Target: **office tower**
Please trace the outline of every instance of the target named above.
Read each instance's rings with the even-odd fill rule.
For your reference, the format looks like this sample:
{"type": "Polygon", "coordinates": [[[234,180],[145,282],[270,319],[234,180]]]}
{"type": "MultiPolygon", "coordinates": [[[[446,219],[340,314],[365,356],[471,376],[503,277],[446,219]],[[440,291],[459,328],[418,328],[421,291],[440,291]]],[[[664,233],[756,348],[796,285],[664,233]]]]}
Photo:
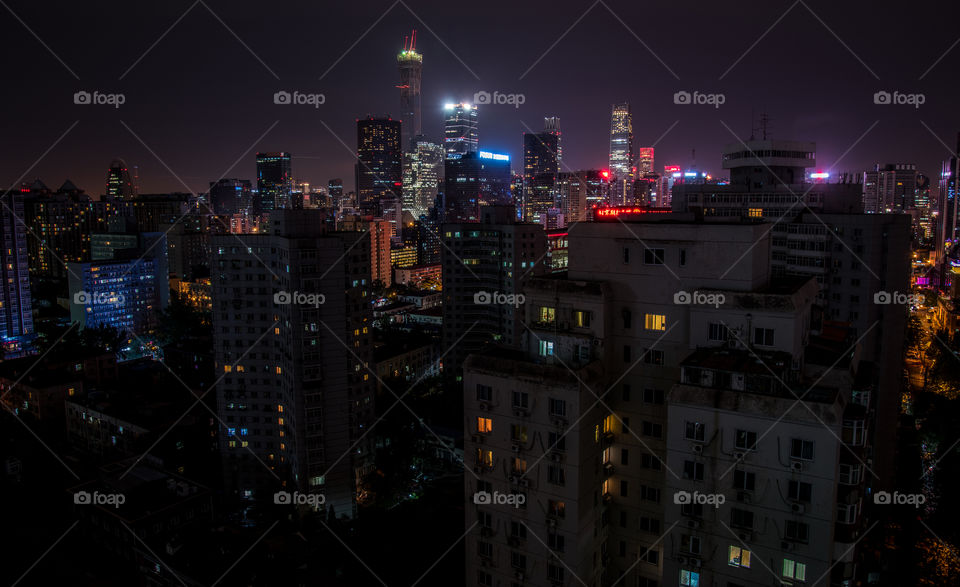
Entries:
{"type": "Polygon", "coordinates": [[[366,234],[327,231],[322,210],[281,211],[271,217],[270,233],[244,235],[242,246],[233,235],[214,235],[211,265],[214,303],[213,320],[216,362],[224,377],[216,386],[218,417],[228,427],[219,434],[227,496],[240,501],[272,502],[274,492],[282,489],[325,495],[325,506],[335,517],[355,516],[359,479],[369,471],[370,447],[360,438],[374,419],[373,379],[367,369],[371,359],[369,294],[370,282],[370,239],[366,234]]]}
{"type": "Polygon", "coordinates": [[[654,147],[642,147],[638,149],[637,170],[636,169],[637,175],[641,177],[645,174],[654,173],[655,169],[654,158],[654,147]]]}
{"type": "Polygon", "coordinates": [[[103,239],[92,236],[92,243],[99,243],[98,250],[112,252],[112,254],[98,254],[98,260],[68,264],[68,281],[71,321],[79,323],[79,328],[94,328],[103,326],[117,329],[124,334],[130,332],[142,337],[158,326],[159,313],[168,305],[169,297],[167,242],[165,233],[154,232],[131,235],[132,239],[112,234],[103,239]],[[114,240],[116,244],[110,247],[109,240],[114,240]]]}
{"type": "Polygon", "coordinates": [[[960,178],[960,133],[958,133],[956,153],[942,162],[937,199],[937,212],[935,223],[935,240],[933,250],[933,258],[939,274],[939,286],[946,286],[948,282],[947,273],[952,270],[948,265],[947,253],[951,252],[960,236],[960,208],[956,204],[956,200],[960,178]]]}
{"type": "Polygon", "coordinates": [[[342,210],[342,203],[344,194],[343,189],[343,184],[342,179],[339,178],[329,179],[327,189],[333,207],[338,210],[342,210]]]}
{"type": "Polygon", "coordinates": [[[557,150],[556,148],[558,165],[562,165],[562,140],[559,117],[544,117],[544,132],[547,132],[556,135],[557,139],[557,150]]]}
{"type": "Polygon", "coordinates": [[[246,212],[252,197],[252,185],[249,180],[231,179],[224,179],[210,183],[209,194],[209,203],[215,213],[229,215],[246,212]]]}
{"type": "Polygon", "coordinates": [[[403,123],[403,135],[401,146],[403,150],[414,149],[416,140],[422,133],[421,104],[422,54],[416,51],[416,32],[414,29],[409,37],[405,37],[403,49],[397,56],[400,77],[400,81],[397,86],[400,90],[400,104],[403,123]]]}
{"type": "Polygon", "coordinates": [[[0,232],[3,244],[0,254],[0,275],[5,286],[0,294],[0,338],[4,345],[4,354],[8,359],[16,356],[26,339],[34,333],[32,313],[32,301],[28,261],[28,251],[26,227],[23,221],[24,215],[24,203],[21,195],[14,190],[1,195],[3,204],[0,208],[0,232]]]}
{"type": "Polygon", "coordinates": [[[519,316],[521,305],[500,302],[499,296],[519,295],[523,282],[528,278],[545,272],[546,243],[543,227],[537,224],[516,222],[513,206],[484,206],[479,223],[445,223],[442,228],[443,245],[441,252],[443,271],[443,345],[451,350],[444,360],[444,372],[454,377],[459,376],[466,355],[493,341],[515,342],[523,332],[519,316]]]}
{"type": "Polygon", "coordinates": [[[842,348],[812,349],[811,310],[818,286],[812,278],[776,278],[771,274],[769,226],[744,219],[714,220],[642,210],[624,210],[606,221],[579,223],[571,229],[567,278],[533,278],[523,286],[525,336],[516,347],[469,356],[464,371],[466,476],[467,528],[477,524],[466,536],[467,582],[481,584],[523,580],[524,584],[547,587],[566,582],[571,572],[587,584],[662,585],[768,584],[747,573],[751,558],[800,580],[826,573],[836,561],[835,579],[849,579],[855,535],[866,527],[858,513],[856,497],[864,495],[864,475],[857,476],[855,455],[869,449],[863,421],[870,395],[854,395],[849,361],[832,377],[818,378],[839,357],[849,355],[855,339],[842,339],[842,348]],[[831,430],[823,429],[770,372],[831,419],[831,430]],[[686,505],[683,491],[727,497],[722,507],[686,505]],[[781,413],[784,422],[769,435],[762,435],[781,413]],[[732,535],[723,525],[739,529],[732,535]]]}
{"type": "Polygon", "coordinates": [[[455,158],[468,153],[474,153],[479,150],[478,133],[478,121],[477,106],[464,103],[447,103],[444,107],[444,145],[447,158],[455,158]]]}
{"type": "MultiPolygon", "coordinates": [[[[815,277],[820,287],[816,302],[822,309],[824,319],[849,329],[854,338],[872,333],[861,342],[861,358],[878,366],[871,375],[871,383],[876,386],[875,429],[894,429],[899,408],[902,345],[907,311],[902,305],[875,302],[879,293],[909,292],[910,216],[903,214],[863,214],[862,209],[862,186],[858,183],[806,183],[806,169],[817,166],[814,142],[751,140],[726,146],[722,165],[731,172],[729,184],[685,183],[673,186],[673,211],[695,211],[704,215],[772,222],[771,273],[777,277],[815,277]]],[[[890,435],[878,438],[874,469],[880,477],[881,486],[891,487],[894,472],[893,451],[895,439],[890,435]]]]}
{"type": "Polygon", "coordinates": [[[437,195],[444,171],[443,167],[444,157],[443,146],[421,136],[416,138],[414,148],[404,154],[403,181],[403,209],[410,212],[415,219],[427,214],[437,195]]]}
{"type": "Polygon", "coordinates": [[[544,131],[539,133],[523,133],[524,160],[523,197],[523,219],[527,222],[541,222],[541,216],[550,208],[556,207],[556,184],[559,171],[558,151],[559,141],[559,132],[544,131]]]}
{"type": "Polygon", "coordinates": [[[479,174],[480,192],[480,205],[492,205],[513,206],[513,200],[511,189],[512,174],[509,155],[505,154],[486,151],[479,151],[478,157],[480,168],[479,174]]]}
{"type": "Polygon", "coordinates": [[[509,155],[479,150],[479,152],[465,154],[460,157],[447,158],[444,163],[444,222],[478,222],[482,207],[493,205],[513,205],[510,190],[511,173],[509,155]]]}
{"type": "Polygon", "coordinates": [[[256,215],[267,213],[280,209],[289,207],[289,200],[293,185],[293,180],[291,170],[291,154],[284,152],[256,153],[257,181],[257,194],[254,199],[253,212],[256,215]]]}
{"type": "Polygon", "coordinates": [[[167,244],[168,270],[171,276],[190,281],[208,277],[210,272],[209,262],[210,254],[210,237],[212,231],[220,232],[224,230],[223,224],[206,216],[194,213],[190,213],[182,217],[167,233],[167,244]]]}
{"type": "Polygon", "coordinates": [[[121,159],[114,159],[110,165],[106,182],[106,196],[111,199],[117,199],[121,200],[130,199],[134,197],[133,183],[129,171],[125,162],[121,159]]]}
{"type": "Polygon", "coordinates": [[[920,240],[929,241],[933,236],[933,222],[934,202],[930,196],[931,181],[929,176],[924,174],[917,174],[917,188],[916,192],[915,205],[919,212],[918,228],[917,235],[920,240]]]}
{"type": "Polygon", "coordinates": [[[612,107],[610,134],[609,169],[613,177],[611,181],[611,205],[617,206],[632,204],[629,200],[632,195],[632,187],[634,176],[633,133],[631,109],[629,103],[619,103],[612,107]]]}
{"type": "Polygon", "coordinates": [[[878,164],[871,170],[865,171],[863,175],[863,197],[864,213],[880,213],[903,212],[914,207],[917,185],[917,175],[916,164],[888,164],[882,167],[878,164]]]}
{"type": "Polygon", "coordinates": [[[388,196],[400,198],[402,189],[402,171],[403,157],[401,145],[401,121],[390,118],[376,118],[370,116],[357,121],[357,154],[356,177],[358,204],[365,213],[376,215],[382,214],[382,199],[388,196]]]}

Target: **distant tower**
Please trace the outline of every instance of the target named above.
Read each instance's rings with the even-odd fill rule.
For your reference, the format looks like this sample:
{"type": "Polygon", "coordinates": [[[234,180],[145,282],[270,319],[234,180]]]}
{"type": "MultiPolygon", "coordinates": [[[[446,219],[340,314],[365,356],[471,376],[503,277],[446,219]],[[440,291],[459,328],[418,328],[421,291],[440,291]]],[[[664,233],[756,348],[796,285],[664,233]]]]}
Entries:
{"type": "Polygon", "coordinates": [[[121,159],[115,159],[110,166],[106,183],[106,194],[108,198],[122,199],[132,199],[134,195],[133,183],[129,171],[125,162],[121,159]]]}
{"type": "Polygon", "coordinates": [[[557,136],[557,159],[559,165],[562,161],[562,145],[561,138],[560,121],[559,117],[553,116],[555,117],[544,117],[544,132],[550,133],[557,136]]]}
{"type": "Polygon", "coordinates": [[[383,213],[384,208],[394,205],[382,200],[399,201],[402,193],[402,174],[403,160],[401,143],[402,122],[391,118],[376,118],[370,116],[357,121],[357,150],[356,183],[358,203],[367,213],[378,215],[383,213]]]}
{"type": "Polygon", "coordinates": [[[477,106],[463,103],[454,104],[449,102],[444,108],[445,117],[444,134],[444,144],[447,157],[459,157],[467,153],[475,153],[479,151],[477,106]]]}
{"type": "Polygon", "coordinates": [[[416,137],[422,134],[421,105],[422,55],[415,50],[416,38],[416,33],[414,29],[409,37],[405,37],[403,50],[398,54],[397,58],[400,75],[400,81],[397,86],[400,90],[401,121],[404,121],[403,127],[402,150],[415,149],[416,137]]]}
{"type": "Polygon", "coordinates": [[[644,174],[653,173],[655,165],[654,160],[654,154],[655,152],[654,147],[642,147],[638,149],[638,158],[637,175],[641,178],[644,174]]]}
{"type": "Polygon", "coordinates": [[[253,206],[253,213],[258,215],[289,207],[290,194],[293,187],[293,181],[291,169],[291,155],[286,152],[265,152],[256,154],[257,184],[258,193],[253,206]]]}
{"type": "Polygon", "coordinates": [[[632,194],[632,185],[634,177],[633,162],[633,140],[632,117],[629,103],[621,103],[613,105],[611,120],[609,166],[610,170],[615,176],[615,183],[612,183],[611,196],[611,203],[615,205],[622,205],[630,203],[626,201],[628,194],[632,194]]]}

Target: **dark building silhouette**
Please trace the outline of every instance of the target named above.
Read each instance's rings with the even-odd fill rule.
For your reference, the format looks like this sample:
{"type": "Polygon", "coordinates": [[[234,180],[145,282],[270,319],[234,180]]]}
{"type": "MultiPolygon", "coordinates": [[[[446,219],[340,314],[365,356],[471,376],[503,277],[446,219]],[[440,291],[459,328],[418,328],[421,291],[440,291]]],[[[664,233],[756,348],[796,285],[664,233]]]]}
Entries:
{"type": "Polygon", "coordinates": [[[357,153],[356,178],[358,205],[367,213],[376,214],[381,213],[381,199],[400,200],[402,188],[402,170],[401,121],[390,118],[376,118],[370,116],[357,121],[357,153]]]}

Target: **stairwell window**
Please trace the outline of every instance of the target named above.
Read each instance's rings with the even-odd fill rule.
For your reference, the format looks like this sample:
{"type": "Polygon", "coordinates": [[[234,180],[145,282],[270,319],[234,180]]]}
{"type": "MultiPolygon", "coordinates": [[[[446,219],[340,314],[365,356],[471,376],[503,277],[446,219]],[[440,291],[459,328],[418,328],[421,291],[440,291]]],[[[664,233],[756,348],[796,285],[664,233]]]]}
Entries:
{"type": "Polygon", "coordinates": [[[666,316],[657,314],[645,314],[645,330],[663,331],[666,330],[666,316]]]}

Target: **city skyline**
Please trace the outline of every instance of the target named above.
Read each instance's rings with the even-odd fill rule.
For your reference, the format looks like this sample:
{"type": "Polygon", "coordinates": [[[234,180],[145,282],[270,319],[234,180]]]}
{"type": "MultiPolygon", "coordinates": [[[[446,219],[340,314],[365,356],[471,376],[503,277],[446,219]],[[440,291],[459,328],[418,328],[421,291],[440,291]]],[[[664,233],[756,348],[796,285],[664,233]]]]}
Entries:
{"type": "MultiPolygon", "coordinates": [[[[396,91],[396,54],[402,47],[402,32],[418,28],[418,51],[424,55],[422,103],[425,136],[439,141],[445,102],[471,101],[477,92],[524,95],[523,105],[481,104],[484,149],[510,154],[516,162],[522,154],[522,132],[538,131],[543,116],[555,115],[564,120],[566,170],[605,167],[609,107],[617,101],[629,101],[635,109],[635,137],[639,146],[657,145],[659,163],[690,167],[695,149],[697,166],[709,168],[725,144],[748,136],[764,111],[772,118],[771,137],[817,141],[825,167],[850,150],[834,172],[864,170],[884,161],[908,161],[932,175],[948,152],[960,120],[950,112],[946,76],[960,55],[951,51],[949,33],[935,34],[945,15],[929,19],[932,41],[893,52],[848,24],[849,8],[798,4],[780,9],[756,4],[754,21],[770,35],[708,26],[705,16],[690,15],[687,30],[718,42],[722,38],[744,39],[741,44],[726,41],[719,54],[697,59],[673,48],[660,31],[645,26],[634,8],[613,4],[553,13],[557,34],[517,44],[509,39],[480,54],[470,34],[433,33],[451,28],[432,23],[428,15],[445,22],[448,16],[426,7],[395,5],[380,22],[375,19],[388,8],[336,8],[349,23],[330,38],[351,34],[354,38],[315,54],[331,55],[329,61],[290,62],[273,46],[259,46],[248,31],[253,24],[248,6],[240,3],[222,15],[226,28],[199,5],[171,27],[183,11],[148,12],[135,22],[146,41],[125,60],[118,55],[95,75],[90,66],[98,61],[96,48],[63,48],[55,38],[41,37],[66,68],[18,23],[16,33],[30,49],[23,61],[10,64],[15,75],[28,63],[48,87],[27,103],[15,95],[10,108],[21,115],[9,121],[11,132],[24,138],[25,147],[0,165],[0,175],[12,183],[26,171],[25,181],[38,177],[53,185],[69,179],[92,195],[100,195],[104,167],[117,156],[140,170],[141,192],[202,191],[226,169],[229,177],[253,178],[253,167],[243,150],[293,152],[296,178],[320,186],[332,177],[351,176],[351,122],[369,113],[400,115],[396,91]],[[185,81],[237,71],[252,82],[226,100],[184,96],[171,85],[150,83],[147,73],[163,74],[182,50],[175,41],[209,23],[209,35],[225,35],[219,49],[192,69],[178,65],[174,79],[185,81]],[[749,92],[738,88],[770,64],[769,48],[797,36],[822,40],[810,50],[838,65],[831,69],[811,67],[801,87],[782,97],[775,75],[768,87],[751,83],[749,92]],[[571,53],[580,39],[605,29],[612,30],[610,54],[622,49],[650,84],[603,76],[603,51],[595,53],[588,69],[583,58],[571,53]],[[585,74],[591,91],[560,97],[548,72],[559,65],[585,74]],[[676,91],[722,92],[726,99],[721,108],[673,104],[676,91]],[[323,92],[326,101],[317,107],[273,104],[276,91],[323,92]],[[873,104],[874,92],[924,93],[925,101],[920,107],[873,104]],[[75,105],[71,97],[78,91],[125,94],[122,106],[75,105]],[[511,68],[488,70],[503,51],[530,57],[511,68]],[[27,133],[17,130],[53,109],[58,113],[27,133]],[[158,125],[153,115],[158,109],[178,111],[169,123],[158,125]],[[77,121],[77,125],[35,166],[31,164],[77,121]],[[350,86],[361,99],[346,99],[344,88],[350,86]],[[551,49],[551,42],[569,28],[564,40],[551,49]],[[230,129],[210,130],[215,122],[230,129]],[[776,20],[789,7],[788,19],[776,20]]],[[[44,20],[28,7],[12,6],[28,26],[44,20]]],[[[654,12],[666,20],[670,9],[660,6],[654,12]]],[[[480,10],[481,23],[493,17],[480,10]]]]}

